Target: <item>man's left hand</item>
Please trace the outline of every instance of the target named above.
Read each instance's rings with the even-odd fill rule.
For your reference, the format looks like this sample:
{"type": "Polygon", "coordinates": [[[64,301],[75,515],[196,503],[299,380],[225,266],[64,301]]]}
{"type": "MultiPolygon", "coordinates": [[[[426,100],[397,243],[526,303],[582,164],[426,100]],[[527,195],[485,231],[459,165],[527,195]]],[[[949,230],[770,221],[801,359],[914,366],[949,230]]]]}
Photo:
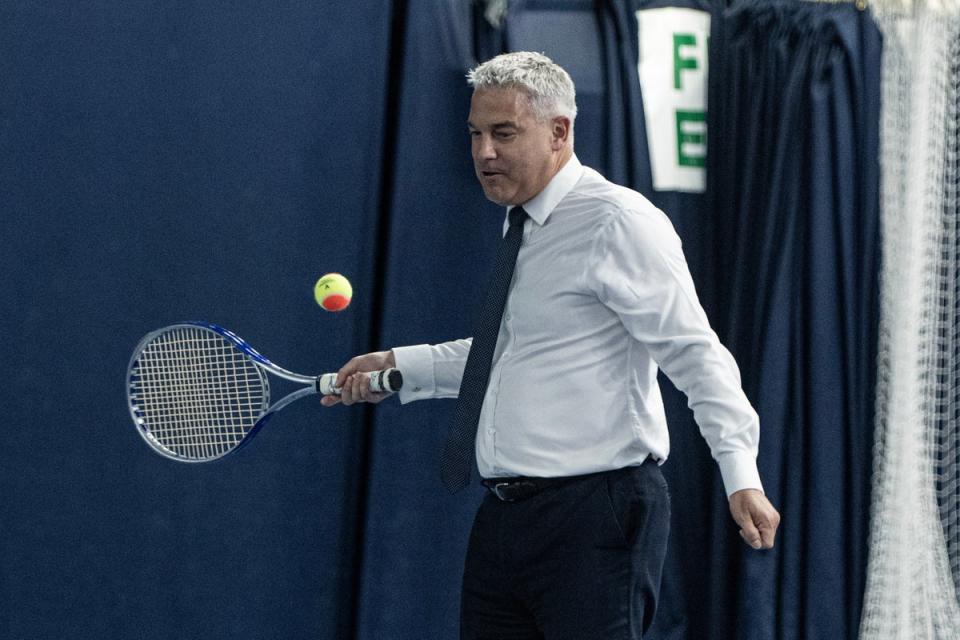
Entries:
{"type": "Polygon", "coordinates": [[[733,493],[729,498],[729,506],[733,518],[741,528],[739,533],[745,542],[755,549],[769,549],[773,547],[775,535],[780,522],[780,515],[762,492],[756,489],[745,489],[733,493]]]}

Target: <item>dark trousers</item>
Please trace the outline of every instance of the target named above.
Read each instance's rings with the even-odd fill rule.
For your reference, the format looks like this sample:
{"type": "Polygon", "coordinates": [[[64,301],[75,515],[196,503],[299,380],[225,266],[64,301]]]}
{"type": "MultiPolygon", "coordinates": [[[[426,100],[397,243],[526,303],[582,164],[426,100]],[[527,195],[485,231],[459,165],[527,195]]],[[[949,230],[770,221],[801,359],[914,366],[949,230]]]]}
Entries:
{"type": "Polygon", "coordinates": [[[489,493],[478,510],[471,532],[464,573],[461,607],[461,639],[469,640],[638,640],[649,627],[654,616],[669,528],[670,501],[666,483],[657,465],[650,459],[644,465],[591,475],[549,488],[518,502],[503,502],[489,493]]]}

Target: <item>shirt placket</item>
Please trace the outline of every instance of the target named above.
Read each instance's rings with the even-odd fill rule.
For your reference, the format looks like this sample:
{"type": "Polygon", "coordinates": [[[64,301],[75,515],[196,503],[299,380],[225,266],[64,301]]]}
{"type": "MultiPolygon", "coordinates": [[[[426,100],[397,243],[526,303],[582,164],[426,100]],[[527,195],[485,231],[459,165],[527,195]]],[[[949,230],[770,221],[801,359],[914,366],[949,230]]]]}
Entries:
{"type": "Polygon", "coordinates": [[[488,421],[484,428],[484,435],[488,445],[487,450],[492,453],[492,462],[499,474],[504,472],[497,445],[498,433],[498,425],[504,424],[504,411],[509,412],[509,408],[503,409],[500,402],[502,373],[504,369],[508,365],[514,349],[516,340],[513,324],[513,310],[518,289],[517,282],[519,280],[521,268],[520,260],[518,257],[514,277],[514,287],[505,305],[502,321],[502,337],[504,341],[504,348],[492,372],[489,384],[487,401],[490,405],[488,421]]]}

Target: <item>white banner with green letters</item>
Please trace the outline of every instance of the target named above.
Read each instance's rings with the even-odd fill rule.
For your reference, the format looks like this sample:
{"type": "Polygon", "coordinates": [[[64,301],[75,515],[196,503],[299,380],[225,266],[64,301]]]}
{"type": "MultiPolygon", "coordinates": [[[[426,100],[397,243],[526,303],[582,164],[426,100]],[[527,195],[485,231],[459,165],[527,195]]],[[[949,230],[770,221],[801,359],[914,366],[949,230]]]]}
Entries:
{"type": "Polygon", "coordinates": [[[703,193],[705,189],[705,170],[707,147],[707,69],[710,14],[703,11],[681,8],[661,8],[637,11],[639,42],[638,72],[643,98],[654,189],[703,193]]]}

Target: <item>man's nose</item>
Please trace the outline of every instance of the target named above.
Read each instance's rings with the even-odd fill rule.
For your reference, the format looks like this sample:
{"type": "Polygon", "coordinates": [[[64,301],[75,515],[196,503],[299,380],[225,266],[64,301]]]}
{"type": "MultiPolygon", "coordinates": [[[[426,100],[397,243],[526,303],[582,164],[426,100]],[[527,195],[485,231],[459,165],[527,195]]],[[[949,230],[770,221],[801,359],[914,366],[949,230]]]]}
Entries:
{"type": "Polygon", "coordinates": [[[491,136],[480,135],[475,142],[477,148],[476,153],[478,159],[486,160],[495,159],[497,155],[495,146],[491,136]]]}

